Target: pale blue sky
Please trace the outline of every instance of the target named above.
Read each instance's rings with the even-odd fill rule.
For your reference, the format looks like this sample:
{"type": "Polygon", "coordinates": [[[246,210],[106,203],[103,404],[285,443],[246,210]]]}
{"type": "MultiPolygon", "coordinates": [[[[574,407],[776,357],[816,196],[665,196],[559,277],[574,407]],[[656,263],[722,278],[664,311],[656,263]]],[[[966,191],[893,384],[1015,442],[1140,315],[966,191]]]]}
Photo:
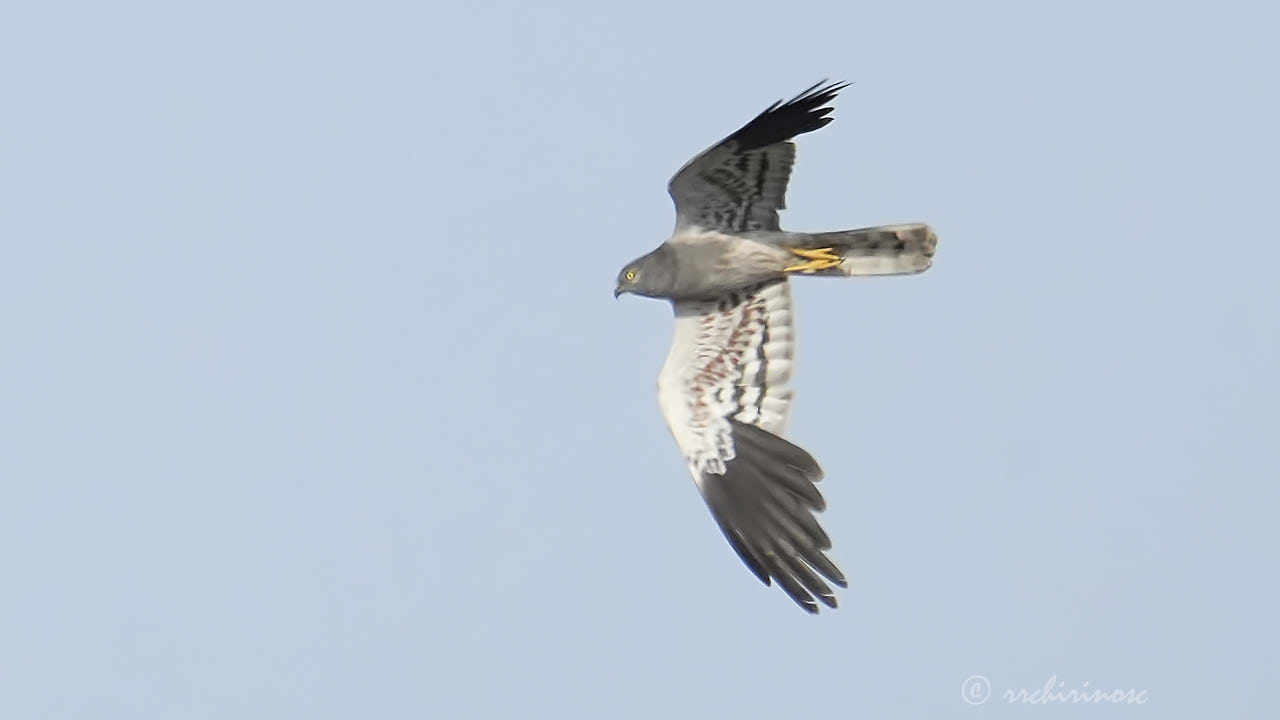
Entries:
{"type": "Polygon", "coordinates": [[[680,3],[658,0],[623,8],[594,3],[120,3],[10,3],[0,16],[0,718],[178,718],[1143,717],[1268,716],[1275,708],[1280,395],[1276,209],[1280,111],[1275,5],[1267,3],[680,3]],[[789,434],[824,464],[834,558],[852,581],[839,610],[811,618],[744,570],[704,509],[659,415],[653,390],[672,322],[664,303],[611,296],[618,267],[662,241],[673,222],[664,182],[682,162],[768,105],[825,77],[855,81],[838,99],[835,124],[802,139],[784,226],[813,230],[925,219],[941,234],[935,268],[919,278],[798,282],[799,396],[789,434]],[[996,692],[1061,680],[1150,691],[1143,708],[967,706],[960,697],[963,680],[984,674],[996,692]]]}

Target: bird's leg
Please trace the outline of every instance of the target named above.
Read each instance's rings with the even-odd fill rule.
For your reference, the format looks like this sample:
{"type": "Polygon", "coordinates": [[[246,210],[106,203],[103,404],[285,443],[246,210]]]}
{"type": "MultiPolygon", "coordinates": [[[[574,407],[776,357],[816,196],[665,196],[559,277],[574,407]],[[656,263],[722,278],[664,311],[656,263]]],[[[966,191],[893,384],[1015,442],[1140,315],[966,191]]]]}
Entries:
{"type": "Polygon", "coordinates": [[[842,258],[832,253],[832,247],[813,249],[787,248],[790,252],[809,261],[784,268],[783,272],[813,272],[837,266],[842,262],[842,258]]]}

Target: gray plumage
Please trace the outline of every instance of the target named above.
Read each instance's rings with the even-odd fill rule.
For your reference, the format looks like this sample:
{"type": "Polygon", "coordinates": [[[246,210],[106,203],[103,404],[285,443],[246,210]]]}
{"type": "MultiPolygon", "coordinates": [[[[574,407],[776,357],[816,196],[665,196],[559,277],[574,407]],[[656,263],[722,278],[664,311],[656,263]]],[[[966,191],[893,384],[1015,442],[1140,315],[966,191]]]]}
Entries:
{"type": "Polygon", "coordinates": [[[817,601],[836,608],[836,599],[827,582],[845,587],[845,578],[824,553],[831,543],[813,515],[826,506],[815,484],[823,474],[811,456],[782,437],[791,402],[790,380],[794,353],[789,275],[851,276],[913,274],[929,268],[937,240],[929,225],[917,223],[820,233],[782,231],[778,220],[795,156],[791,138],[831,123],[829,104],[846,85],[818,83],[787,102],[777,102],[734,133],[690,161],[672,178],[668,188],[676,208],[676,227],[667,242],[622,268],[614,295],[629,293],[671,300],[676,314],[676,335],[659,380],[659,403],[698,487],[731,547],[766,586],[775,580],[789,596],[809,612],[817,612],[817,601]]]}

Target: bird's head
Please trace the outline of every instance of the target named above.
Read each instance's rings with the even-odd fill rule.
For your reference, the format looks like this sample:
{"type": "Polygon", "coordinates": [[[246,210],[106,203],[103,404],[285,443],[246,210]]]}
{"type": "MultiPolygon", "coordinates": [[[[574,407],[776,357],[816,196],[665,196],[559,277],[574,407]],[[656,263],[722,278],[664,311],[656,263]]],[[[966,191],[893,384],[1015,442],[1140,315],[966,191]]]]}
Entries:
{"type": "Polygon", "coordinates": [[[673,252],[669,246],[665,244],[652,252],[629,263],[619,272],[615,289],[615,298],[626,292],[649,297],[669,297],[674,279],[675,267],[673,252]]]}

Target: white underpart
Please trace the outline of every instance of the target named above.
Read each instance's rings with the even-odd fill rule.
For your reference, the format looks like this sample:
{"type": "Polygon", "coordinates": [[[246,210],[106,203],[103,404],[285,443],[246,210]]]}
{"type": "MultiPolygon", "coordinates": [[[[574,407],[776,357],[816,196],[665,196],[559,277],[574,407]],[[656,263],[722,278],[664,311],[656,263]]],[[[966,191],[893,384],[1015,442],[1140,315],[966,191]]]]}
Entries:
{"type": "Polygon", "coordinates": [[[840,271],[849,276],[871,276],[904,274],[920,272],[929,267],[929,258],[921,256],[900,256],[870,255],[872,256],[846,257],[840,264],[840,271]]]}
{"type": "Polygon", "coordinates": [[[789,414],[792,395],[790,380],[794,357],[794,339],[789,282],[779,282],[754,292],[716,302],[680,302],[675,304],[675,330],[671,349],[658,380],[659,405],[695,480],[700,480],[703,473],[723,474],[727,464],[735,455],[729,417],[781,435],[789,414]]]}

